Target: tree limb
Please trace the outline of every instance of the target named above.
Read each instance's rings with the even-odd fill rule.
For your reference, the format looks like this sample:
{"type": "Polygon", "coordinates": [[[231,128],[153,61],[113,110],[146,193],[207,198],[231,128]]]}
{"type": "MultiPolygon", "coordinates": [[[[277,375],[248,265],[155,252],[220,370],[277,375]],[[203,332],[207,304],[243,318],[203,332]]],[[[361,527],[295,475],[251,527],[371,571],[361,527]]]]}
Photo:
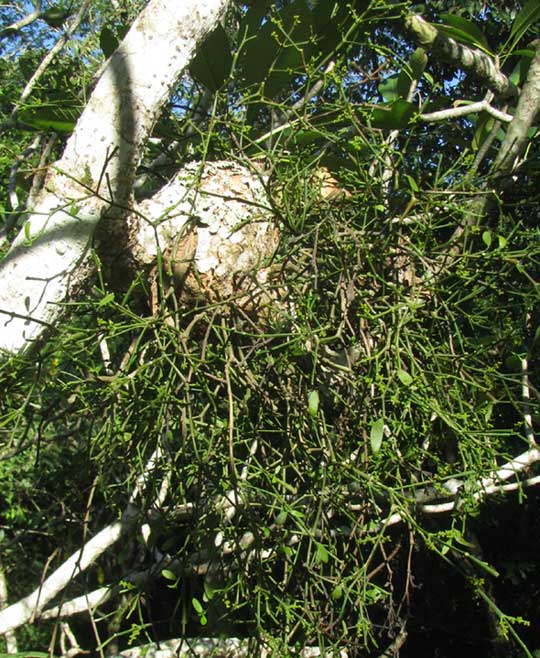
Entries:
{"type": "Polygon", "coordinates": [[[13,32],[17,32],[24,27],[31,24],[40,17],[41,13],[42,4],[42,0],[37,0],[35,4],[35,9],[27,15],[20,19],[3,28],[0,32],[0,37],[7,36],[13,32]]]}
{"type": "Polygon", "coordinates": [[[457,118],[471,114],[485,111],[500,121],[509,123],[514,119],[513,115],[501,111],[493,107],[484,98],[484,100],[462,106],[419,115],[419,119],[424,122],[434,122],[457,118]]]}
{"type": "Polygon", "coordinates": [[[500,70],[492,58],[480,50],[466,46],[445,35],[434,25],[428,22],[419,15],[414,14],[408,16],[405,20],[405,26],[422,46],[431,51],[438,57],[455,66],[471,72],[498,96],[504,98],[517,96],[518,92],[517,88],[500,70]]]}
{"type": "Polygon", "coordinates": [[[111,219],[123,216],[131,198],[134,175],[144,144],[176,80],[191,60],[198,44],[214,26],[231,0],[187,0],[179,4],[163,0],[151,0],[134,22],[127,35],[109,61],[67,145],[61,160],[52,169],[34,210],[0,266],[1,285],[0,302],[0,351],[23,352],[43,336],[45,326],[57,323],[61,314],[60,303],[65,300],[69,292],[86,280],[88,272],[83,266],[88,246],[98,222],[105,212],[109,212],[109,237],[112,243],[126,234],[122,223],[111,219]]]}
{"type": "Polygon", "coordinates": [[[83,572],[92,564],[111,546],[132,527],[137,516],[137,512],[133,505],[137,497],[141,497],[151,473],[155,468],[161,456],[161,452],[158,448],[151,456],[146,465],[144,470],[137,478],[126,509],[121,519],[105,527],[73,554],[61,565],[38,587],[29,595],[0,612],[0,634],[7,633],[19,627],[38,616],[46,605],[50,601],[57,595],[79,574],[83,572]]]}
{"type": "Polygon", "coordinates": [[[494,172],[498,174],[506,174],[512,171],[523,152],[528,141],[528,132],[537,116],[539,111],[540,95],[540,42],[536,47],[535,53],[531,62],[528,73],[519,98],[513,119],[509,126],[494,163],[494,172]]]}

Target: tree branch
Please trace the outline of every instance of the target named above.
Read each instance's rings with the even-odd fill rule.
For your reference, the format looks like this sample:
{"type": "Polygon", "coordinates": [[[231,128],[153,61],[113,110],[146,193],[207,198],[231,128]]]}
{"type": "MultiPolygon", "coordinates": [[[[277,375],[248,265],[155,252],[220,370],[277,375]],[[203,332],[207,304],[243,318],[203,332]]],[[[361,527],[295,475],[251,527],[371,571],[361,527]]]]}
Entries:
{"type": "Polygon", "coordinates": [[[501,111],[492,107],[484,98],[484,100],[462,106],[419,115],[419,119],[424,122],[436,122],[466,116],[473,113],[478,113],[485,111],[500,121],[509,123],[514,119],[513,115],[501,111]]]}
{"type": "Polygon", "coordinates": [[[506,174],[512,171],[523,152],[528,141],[528,133],[539,112],[540,94],[540,42],[536,47],[535,54],[531,62],[528,73],[519,98],[513,119],[509,126],[493,167],[495,174],[506,174]]]}
{"type": "Polygon", "coordinates": [[[0,350],[22,352],[43,336],[45,326],[57,323],[62,311],[61,305],[70,291],[80,286],[87,278],[91,264],[84,260],[98,220],[108,211],[108,238],[113,243],[121,240],[126,231],[122,223],[111,219],[122,217],[131,199],[134,175],[144,144],[176,80],[194,55],[197,45],[214,26],[231,0],[186,0],[179,4],[163,0],[151,0],[136,19],[125,38],[110,59],[67,145],[62,157],[50,174],[45,187],[24,227],[0,265],[1,290],[0,295],[0,350]]]}
{"type": "MultiPolygon", "coordinates": [[[[207,658],[218,655],[224,658],[247,658],[254,655],[253,649],[254,639],[229,637],[227,638],[209,638],[173,639],[162,642],[124,650],[111,658],[169,658],[173,655],[177,658],[190,658],[194,656],[201,658],[207,658]]],[[[344,649],[338,651],[332,650],[325,651],[317,647],[306,647],[298,652],[295,648],[294,653],[302,658],[316,658],[320,657],[347,658],[349,653],[344,649]]],[[[257,647],[257,654],[261,658],[269,658],[274,655],[271,648],[262,645],[257,647]]]]}
{"type": "Polygon", "coordinates": [[[414,14],[408,16],[405,20],[405,26],[422,46],[431,51],[438,57],[453,65],[464,69],[472,73],[483,82],[498,96],[504,98],[518,95],[517,87],[500,70],[492,58],[480,50],[468,47],[443,34],[435,25],[429,23],[419,15],[414,14]]]}
{"type": "Polygon", "coordinates": [[[62,591],[77,575],[85,571],[101,555],[132,527],[138,514],[133,505],[137,497],[141,497],[151,473],[155,468],[161,456],[161,451],[157,448],[148,461],[144,470],[137,478],[126,509],[121,520],[113,523],[104,528],[72,555],[61,565],[37,588],[29,595],[0,612],[0,634],[7,633],[40,615],[46,604],[62,591]]]}
{"type": "Polygon", "coordinates": [[[18,31],[24,27],[29,25],[40,17],[41,13],[42,4],[42,0],[37,0],[35,4],[35,9],[30,13],[22,18],[3,28],[0,32],[0,37],[7,36],[12,33],[18,31]]]}

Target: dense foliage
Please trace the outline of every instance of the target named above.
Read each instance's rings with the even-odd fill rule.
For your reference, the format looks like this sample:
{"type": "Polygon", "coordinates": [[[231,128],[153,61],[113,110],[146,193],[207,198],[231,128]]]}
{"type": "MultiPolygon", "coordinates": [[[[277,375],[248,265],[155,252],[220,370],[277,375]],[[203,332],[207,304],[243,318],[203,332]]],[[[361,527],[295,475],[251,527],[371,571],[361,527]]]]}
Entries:
{"type": "MultiPolygon", "coordinates": [[[[348,651],[347,655],[453,655],[459,645],[484,656],[536,655],[540,604],[537,543],[540,534],[534,464],[512,489],[498,469],[533,446],[538,410],[538,324],[540,245],[537,217],[537,129],[532,125],[520,160],[508,169],[501,162],[508,124],[486,111],[426,120],[425,115],[483,100],[489,88],[486,78],[420,45],[406,18],[418,13],[464,46],[499,58],[501,69],[521,90],[535,54],[533,39],[540,15],[534,4],[461,2],[349,2],[294,0],[233,4],[225,21],[206,40],[159,121],[140,168],[136,195],[149,196],[185,161],[232,159],[263,172],[280,241],[266,289],[273,302],[256,313],[245,299],[179,301],[163,286],[156,311],[146,275],[120,287],[99,272],[84,299],[70,304],[70,316],[35,354],[4,359],[0,366],[1,559],[13,603],[92,537],[124,514],[129,496],[152,454],[157,456],[124,538],[64,590],[56,604],[108,586],[108,601],[68,621],[82,648],[106,653],[160,639],[201,636],[250,637],[254,656],[263,642],[274,656],[296,655],[305,646],[348,651]]],[[[70,25],[70,17],[52,26],[46,12],[77,13],[78,3],[48,5],[30,26],[3,32],[1,168],[6,245],[23,223],[25,205],[43,181],[42,169],[58,153],[92,90],[100,63],[112,52],[140,7],[127,2],[93,3],[72,36],[22,103],[21,91],[46,52],[70,25]]],[[[19,648],[62,653],[60,618],[28,624],[19,632],[19,648]]],[[[487,101],[509,119],[518,111],[516,95],[487,101]]],[[[0,10],[4,26],[28,13],[28,2],[0,10]]]]}

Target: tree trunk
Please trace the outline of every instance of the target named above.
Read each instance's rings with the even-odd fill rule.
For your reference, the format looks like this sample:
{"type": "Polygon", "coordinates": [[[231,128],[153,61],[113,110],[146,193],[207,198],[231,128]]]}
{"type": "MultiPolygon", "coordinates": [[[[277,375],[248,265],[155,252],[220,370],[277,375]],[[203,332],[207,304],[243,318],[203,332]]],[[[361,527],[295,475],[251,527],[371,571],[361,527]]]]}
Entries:
{"type": "Polygon", "coordinates": [[[51,168],[44,187],[28,220],[0,266],[0,350],[16,353],[26,351],[59,321],[63,303],[86,279],[91,267],[86,255],[98,221],[106,214],[111,240],[121,239],[125,229],[122,220],[130,206],[134,176],[146,140],[175,82],[195,53],[198,44],[222,16],[230,0],[150,0],[110,59],[68,143],[61,159],[51,168]]]}

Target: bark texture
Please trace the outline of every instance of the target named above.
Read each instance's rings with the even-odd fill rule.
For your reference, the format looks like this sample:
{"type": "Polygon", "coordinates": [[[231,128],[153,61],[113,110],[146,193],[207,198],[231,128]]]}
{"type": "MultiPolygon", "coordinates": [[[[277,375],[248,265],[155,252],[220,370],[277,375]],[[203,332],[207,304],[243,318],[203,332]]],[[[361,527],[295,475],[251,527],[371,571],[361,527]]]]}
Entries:
{"type": "Polygon", "coordinates": [[[135,242],[130,248],[135,260],[142,267],[156,262],[159,253],[163,254],[163,267],[174,279],[179,292],[187,299],[200,298],[207,302],[215,302],[236,295],[239,304],[252,308],[271,298],[266,289],[269,272],[268,265],[278,245],[278,233],[272,221],[265,188],[261,179],[244,167],[228,160],[204,164],[187,164],[171,182],[151,198],[141,203],[130,219],[135,242]]]}
{"type": "Polygon", "coordinates": [[[419,15],[409,15],[405,23],[406,27],[423,47],[434,52],[436,56],[455,66],[460,67],[470,72],[483,81],[492,92],[503,98],[517,96],[518,91],[515,85],[503,74],[490,56],[479,50],[460,43],[442,33],[436,26],[428,22],[419,15]]]}
{"type": "Polygon", "coordinates": [[[24,351],[41,338],[45,329],[56,324],[61,314],[61,303],[88,274],[83,264],[88,247],[98,221],[107,213],[111,222],[111,236],[114,240],[122,230],[122,223],[113,221],[124,216],[130,201],[135,170],[140,159],[143,146],[174,84],[195,53],[198,44],[220,19],[230,0],[150,0],[108,63],[67,145],[62,157],[51,170],[42,193],[24,228],[0,266],[0,350],[15,353],[24,351]]]}

